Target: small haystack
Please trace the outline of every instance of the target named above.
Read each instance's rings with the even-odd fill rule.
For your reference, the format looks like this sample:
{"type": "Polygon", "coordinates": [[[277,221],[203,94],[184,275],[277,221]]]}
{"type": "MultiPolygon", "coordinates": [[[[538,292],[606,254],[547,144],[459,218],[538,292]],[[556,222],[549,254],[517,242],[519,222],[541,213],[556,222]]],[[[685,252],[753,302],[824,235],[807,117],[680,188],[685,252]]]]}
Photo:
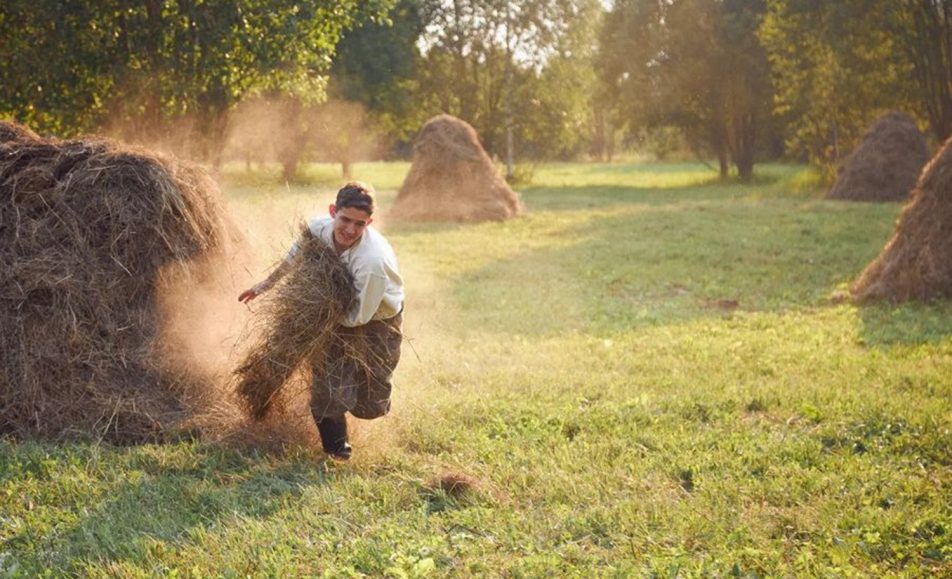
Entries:
{"type": "Polygon", "coordinates": [[[415,142],[412,166],[399,192],[391,213],[393,218],[411,221],[437,220],[470,222],[507,219],[519,214],[522,209],[518,194],[512,191],[501,176],[480,144],[477,133],[469,124],[455,117],[443,114],[428,120],[415,142]]]}
{"type": "Polygon", "coordinates": [[[868,301],[886,299],[894,301],[923,300],[952,296],[952,139],[950,139],[924,169],[918,183],[900,217],[894,234],[878,257],[869,264],[850,290],[858,301],[868,301]]]}
{"type": "Polygon", "coordinates": [[[836,182],[827,194],[828,199],[877,202],[906,200],[929,156],[926,140],[911,117],[899,112],[890,112],[878,119],[863,137],[858,147],[849,155],[840,168],[836,182]]]}
{"type": "Polygon", "coordinates": [[[289,397],[282,397],[282,388],[297,374],[304,377],[300,384],[305,391],[310,385],[310,374],[313,367],[321,367],[325,361],[324,357],[334,340],[340,339],[337,332],[341,322],[357,299],[352,275],[331,246],[315,236],[304,226],[297,256],[291,270],[276,287],[262,297],[263,308],[257,315],[257,340],[235,372],[238,383],[236,389],[252,417],[260,421],[276,406],[289,397]]]}
{"type": "Polygon", "coordinates": [[[58,436],[74,432],[98,435],[120,443],[159,438],[185,418],[195,392],[163,361],[156,288],[168,281],[199,273],[196,259],[209,259],[225,246],[229,235],[215,182],[197,168],[100,140],[47,141],[16,125],[4,124],[0,132],[14,137],[0,142],[0,434],[58,436]]]}

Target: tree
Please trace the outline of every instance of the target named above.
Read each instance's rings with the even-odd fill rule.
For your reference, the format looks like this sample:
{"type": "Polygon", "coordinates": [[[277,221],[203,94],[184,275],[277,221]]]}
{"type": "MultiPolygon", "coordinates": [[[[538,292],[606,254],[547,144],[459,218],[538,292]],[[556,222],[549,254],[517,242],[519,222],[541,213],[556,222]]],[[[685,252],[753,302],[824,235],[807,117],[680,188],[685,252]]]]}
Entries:
{"type": "Polygon", "coordinates": [[[785,123],[787,150],[795,155],[803,154],[831,175],[836,162],[851,150],[868,123],[884,109],[917,110],[913,93],[910,64],[897,45],[897,37],[890,29],[896,25],[894,0],[840,0],[830,3],[807,0],[767,0],[767,11],[759,34],[768,52],[776,94],[775,111],[785,123]]]}
{"type": "MultiPolygon", "coordinates": [[[[427,4],[426,15],[427,26],[423,38],[424,53],[419,82],[421,103],[427,111],[450,113],[463,119],[475,127],[489,153],[505,156],[510,175],[515,155],[541,150],[546,146],[540,139],[528,144],[522,139],[551,134],[551,127],[543,128],[535,123],[564,123],[563,112],[576,109],[576,105],[564,104],[592,92],[590,87],[569,91],[560,86],[543,86],[544,82],[569,80],[549,67],[550,63],[561,62],[557,66],[566,71],[567,56],[575,52],[568,46],[581,40],[572,30],[596,22],[602,9],[596,0],[534,0],[518,3],[496,0],[439,0],[427,4]],[[523,153],[516,150],[521,143],[523,153]],[[561,97],[565,102],[556,104],[561,97]]],[[[585,55],[587,50],[578,45],[578,55],[585,55]]],[[[579,74],[575,80],[584,80],[585,74],[579,74]]]]}
{"type": "Polygon", "coordinates": [[[911,67],[919,101],[930,123],[933,135],[942,143],[952,134],[952,0],[899,0],[889,4],[892,25],[888,30],[902,49],[911,67]]]}
{"type": "Polygon", "coordinates": [[[319,157],[336,162],[341,165],[342,176],[345,181],[353,179],[353,164],[357,161],[375,156],[379,148],[377,133],[371,128],[369,116],[362,105],[356,102],[331,100],[316,106],[313,111],[313,116],[311,122],[313,134],[313,144],[319,157]]]}
{"type": "Polygon", "coordinates": [[[392,0],[309,0],[239,0],[234,2],[189,0],[103,0],[54,2],[50,0],[8,0],[0,5],[0,56],[13,64],[5,69],[0,90],[0,110],[42,129],[69,133],[101,126],[108,121],[126,138],[159,139],[175,119],[192,118],[202,157],[216,162],[223,141],[226,112],[247,95],[269,91],[291,94],[310,101],[322,101],[327,72],[336,44],[344,30],[366,19],[382,16],[392,0]]]}
{"type": "Polygon", "coordinates": [[[390,136],[397,148],[405,151],[416,132],[426,119],[426,113],[418,105],[415,98],[418,69],[421,56],[417,43],[425,27],[425,0],[399,0],[383,20],[369,21],[345,33],[337,47],[335,59],[331,68],[329,92],[331,98],[361,103],[381,132],[390,136]]]}
{"type": "Polygon", "coordinates": [[[613,100],[632,132],[648,127],[678,126],[696,149],[708,149],[718,157],[722,177],[726,177],[732,163],[744,180],[752,176],[760,136],[769,130],[771,91],[766,54],[756,35],[764,9],[763,0],[670,0],[664,3],[653,0],[628,0],[614,5],[601,36],[599,64],[604,97],[613,100]]]}

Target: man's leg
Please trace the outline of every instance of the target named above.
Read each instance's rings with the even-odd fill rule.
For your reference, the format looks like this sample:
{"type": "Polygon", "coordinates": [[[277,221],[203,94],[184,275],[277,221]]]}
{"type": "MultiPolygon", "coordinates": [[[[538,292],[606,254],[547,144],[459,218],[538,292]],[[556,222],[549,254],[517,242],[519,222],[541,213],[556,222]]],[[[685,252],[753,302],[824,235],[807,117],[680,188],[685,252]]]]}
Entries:
{"type": "Polygon", "coordinates": [[[350,458],[352,451],[348,442],[347,427],[345,413],[356,404],[358,384],[358,374],[356,365],[352,359],[344,354],[348,336],[344,334],[341,341],[330,348],[323,367],[315,366],[312,385],[311,411],[320,435],[324,451],[333,457],[344,459],[350,458]]]}
{"type": "Polygon", "coordinates": [[[392,376],[399,361],[402,338],[402,312],[395,317],[385,320],[373,321],[363,326],[364,334],[369,355],[363,368],[360,368],[360,379],[357,383],[355,404],[350,410],[354,416],[364,419],[371,419],[383,416],[389,412],[391,404],[390,400],[392,389],[392,376]]]}

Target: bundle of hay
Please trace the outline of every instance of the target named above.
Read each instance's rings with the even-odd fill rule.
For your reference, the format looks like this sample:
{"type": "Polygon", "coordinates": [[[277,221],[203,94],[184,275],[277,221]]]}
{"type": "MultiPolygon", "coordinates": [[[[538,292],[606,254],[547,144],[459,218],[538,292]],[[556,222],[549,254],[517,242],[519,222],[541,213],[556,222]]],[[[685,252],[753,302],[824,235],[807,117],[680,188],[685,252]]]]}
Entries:
{"type": "Polygon", "coordinates": [[[503,220],[518,215],[522,209],[518,195],[509,188],[480,144],[475,130],[468,123],[446,114],[428,120],[415,142],[412,166],[398,194],[391,214],[393,218],[413,221],[434,220],[469,221],[503,220]]]}
{"type": "Polygon", "coordinates": [[[860,301],[887,299],[894,301],[923,300],[952,296],[952,139],[950,139],[924,169],[919,181],[898,221],[895,233],[877,258],[868,265],[851,289],[854,298],[860,301]]]}
{"type": "Polygon", "coordinates": [[[315,367],[320,368],[326,362],[324,357],[334,340],[340,339],[338,332],[341,322],[356,301],[356,292],[352,275],[331,246],[315,236],[304,225],[299,246],[299,253],[290,270],[276,287],[262,297],[263,307],[257,316],[258,322],[257,340],[235,372],[238,381],[236,389],[251,416],[260,421],[274,408],[281,406],[283,388],[296,374],[302,377],[301,383],[306,389],[310,384],[310,373],[315,367]]]}
{"type": "Polygon", "coordinates": [[[827,195],[828,199],[859,201],[901,201],[906,200],[929,156],[926,141],[913,119],[901,112],[890,112],[878,119],[863,137],[861,142],[840,167],[837,179],[827,195]]]}
{"type": "Polygon", "coordinates": [[[180,375],[163,364],[159,342],[160,322],[155,292],[168,279],[191,275],[197,259],[208,258],[223,247],[229,233],[219,204],[217,187],[209,177],[196,168],[101,140],[46,141],[6,123],[0,131],[15,137],[0,142],[0,434],[55,436],[73,432],[99,435],[121,443],[158,438],[185,418],[189,392],[180,375]]]}

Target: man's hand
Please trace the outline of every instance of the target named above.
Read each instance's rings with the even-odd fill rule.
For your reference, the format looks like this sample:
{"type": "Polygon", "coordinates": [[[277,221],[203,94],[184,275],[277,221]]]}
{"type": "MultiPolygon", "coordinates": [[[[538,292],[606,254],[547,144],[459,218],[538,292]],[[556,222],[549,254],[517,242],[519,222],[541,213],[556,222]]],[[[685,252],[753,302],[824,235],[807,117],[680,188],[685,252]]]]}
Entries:
{"type": "Polygon", "coordinates": [[[239,295],[238,300],[243,303],[247,304],[254,299],[259,295],[255,287],[250,289],[246,290],[239,295]]]}

